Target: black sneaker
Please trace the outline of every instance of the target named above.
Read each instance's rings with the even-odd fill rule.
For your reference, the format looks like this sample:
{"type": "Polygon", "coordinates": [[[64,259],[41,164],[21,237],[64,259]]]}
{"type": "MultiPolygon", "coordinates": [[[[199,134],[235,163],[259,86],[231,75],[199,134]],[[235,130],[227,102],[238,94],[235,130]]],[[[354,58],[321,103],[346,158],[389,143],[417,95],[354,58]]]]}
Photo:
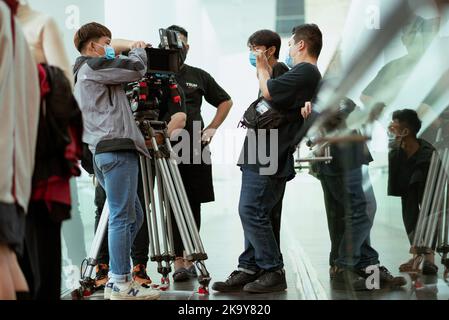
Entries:
{"type": "Polygon", "coordinates": [[[198,276],[197,271],[195,265],[192,265],[191,267],[187,269],[188,273],[190,278],[197,278],[198,276]]]}
{"type": "Polygon", "coordinates": [[[428,261],[424,261],[423,265],[422,274],[425,275],[433,276],[438,274],[438,266],[437,266],[433,263],[428,261]]]}
{"type": "Polygon", "coordinates": [[[344,269],[337,269],[331,282],[332,289],[337,290],[365,291],[367,290],[366,285],[366,279],[362,277],[357,273],[350,270],[344,269]]]}
{"type": "Polygon", "coordinates": [[[260,272],[253,275],[240,271],[234,271],[228,278],[225,282],[215,282],[212,287],[213,290],[220,292],[235,292],[242,291],[245,285],[254,281],[258,279],[260,275],[260,272]]]}
{"type": "Polygon", "coordinates": [[[190,279],[188,270],[184,268],[181,268],[177,270],[173,273],[173,278],[174,282],[184,282],[189,280],[190,279]]]}
{"type": "Polygon", "coordinates": [[[285,291],[287,289],[287,285],[285,275],[285,270],[278,270],[280,271],[269,272],[265,271],[258,279],[244,286],[243,291],[250,293],[269,293],[285,291]]]}
{"type": "Polygon", "coordinates": [[[371,283],[372,288],[370,286],[369,290],[377,289],[398,288],[403,286],[407,284],[405,277],[399,276],[396,277],[392,275],[386,267],[382,266],[379,269],[379,277],[380,283],[372,282],[377,280],[372,277],[373,272],[367,273],[363,270],[358,274],[368,280],[367,283],[368,287],[371,283]]]}

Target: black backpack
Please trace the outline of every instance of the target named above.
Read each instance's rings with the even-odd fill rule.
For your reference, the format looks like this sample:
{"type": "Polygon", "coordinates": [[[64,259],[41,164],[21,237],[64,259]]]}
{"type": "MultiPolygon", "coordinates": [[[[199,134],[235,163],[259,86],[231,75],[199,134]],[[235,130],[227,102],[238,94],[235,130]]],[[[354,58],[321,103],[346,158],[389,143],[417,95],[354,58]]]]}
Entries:
{"type": "Polygon", "coordinates": [[[82,141],[83,123],[81,112],[72,91],[70,83],[63,71],[59,68],[42,64],[45,70],[50,87],[50,92],[45,96],[40,109],[40,114],[37,143],[36,148],[36,162],[33,180],[38,181],[45,180],[52,176],[70,176],[74,168],[72,163],[65,159],[65,152],[67,147],[71,142],[71,138],[68,127],[73,126],[77,128],[77,141],[82,141]]]}

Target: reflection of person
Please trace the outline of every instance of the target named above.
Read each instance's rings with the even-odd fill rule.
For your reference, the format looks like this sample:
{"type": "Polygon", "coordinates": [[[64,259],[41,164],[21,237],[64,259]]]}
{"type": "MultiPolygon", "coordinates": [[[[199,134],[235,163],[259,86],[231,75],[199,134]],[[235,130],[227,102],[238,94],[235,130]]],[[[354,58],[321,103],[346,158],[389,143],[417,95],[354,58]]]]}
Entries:
{"type": "Polygon", "coordinates": [[[427,49],[432,40],[436,34],[437,27],[439,23],[439,19],[432,19],[426,20],[421,17],[416,16],[414,20],[402,29],[402,34],[401,41],[407,50],[407,54],[386,64],[363,92],[361,98],[362,102],[368,107],[375,103],[381,101],[388,105],[394,100],[404,83],[412,73],[415,67],[427,49]]]}
{"type": "MultiPolygon", "coordinates": [[[[333,159],[330,163],[318,163],[312,164],[312,170],[316,175],[320,181],[323,189],[329,232],[331,243],[331,249],[329,258],[330,272],[330,278],[333,280],[338,270],[336,263],[339,257],[341,244],[345,229],[345,219],[347,212],[350,212],[348,199],[345,189],[345,171],[356,169],[364,165],[369,165],[373,160],[366,144],[367,143],[349,142],[344,143],[334,143],[330,144],[330,153],[333,159]]],[[[346,119],[355,108],[355,103],[349,99],[344,99],[341,104],[342,108],[336,113],[334,117],[326,121],[325,126],[327,130],[333,131],[339,129],[346,130],[346,119]]],[[[378,262],[378,256],[376,252],[369,247],[369,239],[363,244],[364,248],[361,252],[365,260],[370,260],[374,264],[378,262]],[[367,256],[371,253],[372,257],[367,256]]],[[[374,196],[365,197],[372,202],[367,208],[375,209],[366,213],[373,222],[375,212],[376,204],[374,196]]],[[[368,192],[373,192],[370,182],[368,192]]],[[[370,180],[365,178],[365,182],[370,180]]],[[[364,190],[366,195],[368,190],[364,190]]]]}
{"type": "MultiPolygon", "coordinates": [[[[449,107],[448,102],[449,96],[447,88],[449,83],[449,70],[447,70],[441,77],[433,89],[426,97],[417,111],[420,118],[430,115],[437,118],[426,128],[423,131],[420,135],[421,138],[431,143],[437,143],[443,137],[449,136],[449,107]]],[[[449,44],[449,38],[439,39],[449,44]]]]}
{"type": "Polygon", "coordinates": [[[40,102],[37,67],[20,26],[15,20],[14,16],[19,2],[12,0],[1,0],[0,5],[0,95],[1,99],[0,108],[0,151],[0,170],[2,174],[0,181],[0,300],[12,300],[24,297],[29,290],[24,276],[17,260],[23,253],[23,242],[25,234],[25,219],[31,192],[31,177],[33,173],[39,114],[39,102],[40,102]]]}
{"type": "MultiPolygon", "coordinates": [[[[416,227],[425,190],[426,183],[432,155],[435,149],[431,144],[424,140],[416,138],[421,128],[421,121],[415,111],[406,109],[397,111],[394,114],[389,129],[393,139],[389,156],[389,169],[388,192],[389,196],[401,197],[402,203],[402,215],[405,228],[411,245],[412,245],[416,227]]],[[[428,275],[432,275],[437,274],[438,268],[434,262],[434,253],[426,255],[423,267],[423,274],[428,275]]],[[[408,262],[400,265],[400,271],[405,272],[413,271],[413,259],[408,262]]]]}
{"type": "Polygon", "coordinates": [[[110,278],[105,290],[105,297],[115,300],[130,299],[143,299],[147,300],[159,298],[159,293],[153,289],[143,287],[132,279],[130,272],[130,256],[132,244],[143,223],[142,207],[137,195],[139,159],[139,154],[149,156],[145,141],[134,120],[126,94],[120,85],[141,79],[146,74],[147,60],[144,43],[138,42],[133,44],[128,58],[116,58],[115,48],[111,46],[111,32],[105,27],[96,23],[90,23],[82,27],[76,32],[74,42],[82,56],[77,59],[74,69],[76,82],[75,87],[75,94],[82,110],[84,121],[84,129],[83,142],[87,143],[94,156],[94,168],[98,181],[106,191],[110,212],[108,231],[111,267],[110,278]]]}
{"type": "MultiPolygon", "coordinates": [[[[231,109],[233,104],[230,97],[211,75],[205,71],[191,66],[184,63],[190,48],[188,41],[188,33],[184,28],[177,26],[171,26],[167,29],[178,32],[183,45],[183,51],[180,71],[176,76],[177,84],[183,89],[186,99],[187,118],[185,130],[189,133],[190,152],[189,163],[182,163],[178,166],[197,227],[200,231],[201,223],[201,204],[211,202],[215,199],[214,193],[209,145],[216,132],[225,120],[231,109]],[[216,109],[215,117],[206,128],[201,113],[203,98],[216,109]]],[[[174,266],[175,270],[173,277],[174,281],[183,281],[196,276],[195,266],[191,262],[184,260],[184,247],[177,225],[173,224],[174,247],[176,258],[174,266]]]]}
{"type": "MultiPolygon", "coordinates": [[[[274,208],[282,203],[286,183],[294,178],[295,174],[293,154],[296,148],[295,134],[300,131],[304,122],[303,118],[299,117],[300,107],[313,98],[321,78],[317,63],[322,47],[322,34],[317,25],[303,25],[295,28],[289,42],[290,50],[287,63],[292,69],[275,79],[271,79],[273,69],[265,52],[255,52],[257,69],[261,94],[265,99],[271,102],[273,108],[282,113],[286,121],[278,127],[276,144],[278,151],[268,155],[270,163],[268,169],[258,160],[255,164],[245,163],[241,164],[242,176],[242,184],[239,208],[239,213],[244,231],[245,243],[245,248],[239,259],[238,271],[233,272],[225,282],[214,283],[213,289],[217,291],[239,291],[243,290],[250,293],[263,293],[284,291],[287,287],[283,261],[273,229],[270,214],[274,208]],[[278,163],[275,172],[270,172],[274,163],[278,163]]],[[[272,132],[268,132],[265,139],[250,139],[250,152],[257,152],[248,158],[259,158],[260,154],[256,150],[262,149],[271,150],[269,146],[272,132]]]]}
{"type": "MultiPolygon", "coordinates": [[[[371,245],[371,231],[377,209],[377,205],[367,166],[373,161],[365,140],[358,138],[362,137],[359,132],[353,131],[349,136],[333,139],[312,139],[318,141],[322,140],[329,144],[333,160],[329,163],[317,163],[312,165],[312,171],[320,180],[323,188],[325,204],[331,241],[331,249],[329,261],[332,286],[335,290],[349,289],[359,291],[367,290],[367,279],[372,273],[371,268],[375,267],[378,271],[379,278],[375,280],[376,288],[380,289],[404,286],[406,282],[404,277],[393,277],[385,266],[379,266],[379,254],[371,245]]],[[[326,133],[334,134],[339,131],[347,131],[346,118],[356,107],[355,103],[349,99],[343,99],[340,103],[340,110],[324,121],[323,128],[326,133]]]]}

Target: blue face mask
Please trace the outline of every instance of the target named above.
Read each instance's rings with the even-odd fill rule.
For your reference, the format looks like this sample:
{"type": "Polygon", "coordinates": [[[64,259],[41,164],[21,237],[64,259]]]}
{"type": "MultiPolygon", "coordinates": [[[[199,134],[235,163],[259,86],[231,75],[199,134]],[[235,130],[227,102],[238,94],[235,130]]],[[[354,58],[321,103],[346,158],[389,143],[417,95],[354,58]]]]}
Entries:
{"type": "Polygon", "coordinates": [[[100,44],[96,43],[93,43],[97,46],[99,46],[103,48],[105,53],[103,57],[107,59],[107,60],[111,60],[115,59],[116,56],[114,48],[110,45],[106,45],[102,46],[100,44]]]}
{"type": "MultiPolygon", "coordinates": [[[[290,50],[288,51],[287,56],[285,61],[286,65],[290,68],[293,68],[294,66],[294,60],[291,55],[290,53],[291,49],[290,47],[290,50]]],[[[292,48],[296,47],[299,44],[295,44],[292,48]]]]}
{"type": "Polygon", "coordinates": [[[253,67],[257,67],[257,59],[255,53],[252,51],[251,50],[249,57],[250,63],[253,67]]]}
{"type": "Polygon", "coordinates": [[[293,68],[294,66],[294,61],[289,52],[288,54],[285,61],[286,65],[290,68],[293,68]]]}
{"type": "Polygon", "coordinates": [[[104,48],[105,52],[105,58],[108,60],[112,60],[116,57],[114,48],[110,45],[106,45],[104,48]]]}

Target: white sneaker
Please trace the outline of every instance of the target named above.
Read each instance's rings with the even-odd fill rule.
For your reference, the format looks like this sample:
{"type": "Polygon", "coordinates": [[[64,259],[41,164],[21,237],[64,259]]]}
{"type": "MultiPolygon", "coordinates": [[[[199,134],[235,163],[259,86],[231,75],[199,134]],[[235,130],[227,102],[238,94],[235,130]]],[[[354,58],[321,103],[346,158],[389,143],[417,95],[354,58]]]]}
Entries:
{"type": "Polygon", "coordinates": [[[160,292],[150,287],[145,287],[141,286],[138,282],[132,280],[126,288],[121,290],[117,285],[114,285],[112,292],[110,296],[110,300],[157,300],[160,296],[160,292]]]}
{"type": "Polygon", "coordinates": [[[110,282],[106,283],[104,291],[104,300],[110,300],[114,285],[113,283],[108,283],[110,282]]]}

